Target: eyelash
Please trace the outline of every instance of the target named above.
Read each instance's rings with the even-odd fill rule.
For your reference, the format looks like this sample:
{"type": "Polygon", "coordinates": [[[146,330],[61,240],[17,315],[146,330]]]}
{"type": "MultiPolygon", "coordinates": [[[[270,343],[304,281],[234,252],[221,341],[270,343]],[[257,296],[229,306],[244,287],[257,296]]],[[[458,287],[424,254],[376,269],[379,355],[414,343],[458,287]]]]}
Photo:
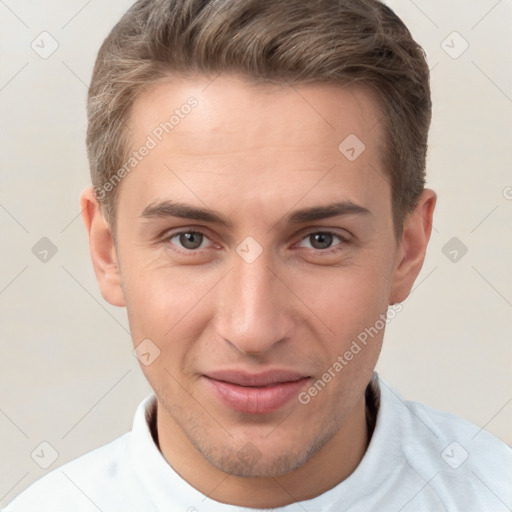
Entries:
{"type": "MultiPolygon", "coordinates": [[[[315,234],[331,235],[339,239],[341,242],[332,248],[323,249],[310,249],[309,252],[312,252],[316,255],[329,255],[343,250],[343,248],[338,246],[348,244],[349,240],[343,236],[335,232],[327,230],[317,230],[315,231],[310,231],[301,238],[301,241],[315,234]]],[[[161,242],[170,244],[170,240],[184,234],[199,234],[208,239],[210,238],[203,231],[192,229],[184,230],[173,233],[168,233],[161,242]]],[[[202,254],[206,249],[201,250],[199,249],[186,249],[182,250],[176,249],[172,249],[183,255],[188,256],[194,256],[202,254]]]]}

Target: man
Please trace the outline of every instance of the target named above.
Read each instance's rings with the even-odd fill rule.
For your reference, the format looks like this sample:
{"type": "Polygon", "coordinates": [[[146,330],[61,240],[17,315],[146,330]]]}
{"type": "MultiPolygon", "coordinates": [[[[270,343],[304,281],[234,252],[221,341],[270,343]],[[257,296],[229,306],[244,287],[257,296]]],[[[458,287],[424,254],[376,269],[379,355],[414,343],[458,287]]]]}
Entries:
{"type": "Polygon", "coordinates": [[[431,111],[428,68],[422,51],[393,11],[374,0],[140,0],[126,13],[100,48],[89,91],[87,143],[93,186],[82,193],[81,202],[94,268],[103,297],[110,303],[127,309],[135,353],[154,392],[136,410],[133,431],[49,473],[17,498],[5,511],[227,511],[257,509],[292,511],[498,511],[512,508],[512,452],[503,442],[462,419],[404,399],[374,371],[388,320],[399,311],[423,265],[437,195],[425,187],[425,162],[431,111]]]}

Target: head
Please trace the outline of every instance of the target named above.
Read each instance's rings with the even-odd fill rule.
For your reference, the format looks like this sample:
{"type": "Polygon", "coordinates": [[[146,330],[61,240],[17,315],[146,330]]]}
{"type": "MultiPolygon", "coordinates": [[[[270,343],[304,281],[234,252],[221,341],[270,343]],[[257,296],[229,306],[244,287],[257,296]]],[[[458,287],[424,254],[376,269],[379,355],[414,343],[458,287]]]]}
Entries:
{"type": "Polygon", "coordinates": [[[374,0],[271,0],[139,0],[122,18],[100,48],[89,92],[87,144],[93,187],[83,194],[82,203],[95,271],[104,299],[115,305],[126,306],[134,345],[150,343],[151,363],[141,367],[158,398],[160,413],[215,467],[233,474],[248,476],[279,475],[295,470],[316,454],[341,430],[360,400],[380,353],[388,307],[406,299],[421,268],[430,233],[435,194],[425,187],[425,163],[431,111],[428,69],[423,52],[391,9],[374,0]],[[305,381],[294,399],[264,413],[241,411],[216,398],[209,377],[233,369],[252,374],[279,369],[292,372],[305,381]],[[240,456],[247,445],[255,448],[258,458],[240,456]]]}

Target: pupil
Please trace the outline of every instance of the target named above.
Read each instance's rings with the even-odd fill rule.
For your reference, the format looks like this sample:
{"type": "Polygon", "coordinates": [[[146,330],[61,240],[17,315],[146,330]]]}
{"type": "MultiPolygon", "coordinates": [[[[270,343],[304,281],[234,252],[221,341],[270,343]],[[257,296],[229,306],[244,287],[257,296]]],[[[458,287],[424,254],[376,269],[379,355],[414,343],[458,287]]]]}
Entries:
{"type": "Polygon", "coordinates": [[[319,240],[321,247],[315,247],[319,249],[324,249],[329,247],[332,241],[332,235],[325,233],[323,234],[317,234],[313,235],[315,240],[315,242],[319,240]]]}
{"type": "Polygon", "coordinates": [[[191,233],[186,233],[181,235],[180,238],[180,242],[185,248],[190,249],[194,249],[198,248],[201,244],[201,234],[197,233],[189,232],[191,233]],[[197,238],[196,242],[194,239],[197,238]]]}

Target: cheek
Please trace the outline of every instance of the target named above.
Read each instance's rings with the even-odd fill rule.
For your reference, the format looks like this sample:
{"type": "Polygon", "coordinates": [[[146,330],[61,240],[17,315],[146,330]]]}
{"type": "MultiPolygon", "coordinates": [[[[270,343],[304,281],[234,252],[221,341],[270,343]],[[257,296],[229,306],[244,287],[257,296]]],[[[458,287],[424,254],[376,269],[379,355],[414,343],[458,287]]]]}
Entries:
{"type": "Polygon", "coordinates": [[[177,358],[180,350],[185,350],[189,340],[197,336],[202,327],[200,315],[201,311],[201,300],[205,293],[211,286],[206,278],[197,272],[187,272],[186,270],[159,266],[146,262],[140,266],[135,260],[129,271],[124,275],[123,287],[132,337],[135,344],[146,338],[153,340],[163,352],[167,350],[167,346],[173,344],[172,352],[177,358]]]}
{"type": "Polygon", "coordinates": [[[361,329],[374,322],[387,309],[388,303],[387,299],[391,282],[389,268],[377,262],[372,263],[356,264],[345,267],[316,270],[316,273],[304,273],[296,274],[292,285],[298,296],[306,298],[305,302],[333,331],[353,334],[354,330],[361,329]]]}
{"type": "MultiPolygon", "coordinates": [[[[365,265],[361,267],[340,270],[328,280],[324,280],[321,287],[311,294],[315,299],[310,302],[311,308],[330,330],[322,329],[327,334],[320,339],[323,346],[322,365],[318,378],[324,377],[333,383],[328,385],[329,391],[323,395],[323,400],[334,399],[352,400],[360,391],[365,382],[369,380],[379,356],[386,325],[387,299],[387,291],[390,285],[389,272],[384,269],[365,265]]],[[[320,408],[321,399],[317,403],[320,408]]]]}
{"type": "Polygon", "coordinates": [[[354,266],[332,272],[330,278],[321,281],[321,285],[311,292],[312,300],[307,302],[311,309],[330,330],[322,327],[321,332],[326,333],[320,336],[322,347],[317,346],[317,350],[323,350],[321,374],[331,368],[336,377],[326,396],[331,394],[348,393],[350,389],[358,391],[360,386],[370,377],[379,355],[386,325],[387,291],[390,283],[389,270],[369,265],[358,267],[354,266]]]}
{"type": "Polygon", "coordinates": [[[143,354],[149,350],[151,361],[144,360],[144,356],[138,357],[142,371],[152,388],[160,395],[170,388],[178,393],[180,389],[181,375],[187,372],[188,362],[191,358],[194,347],[193,341],[199,337],[201,326],[194,317],[193,306],[197,302],[195,289],[189,286],[187,292],[183,293],[184,284],[176,275],[176,279],[169,279],[164,271],[147,271],[136,273],[125,281],[125,295],[131,335],[136,352],[143,354]]]}
{"type": "Polygon", "coordinates": [[[138,340],[146,337],[151,339],[160,340],[173,324],[174,317],[178,314],[179,299],[174,288],[175,284],[162,278],[161,271],[147,269],[136,260],[126,259],[122,268],[122,285],[130,327],[134,344],[137,344],[138,340]]]}

